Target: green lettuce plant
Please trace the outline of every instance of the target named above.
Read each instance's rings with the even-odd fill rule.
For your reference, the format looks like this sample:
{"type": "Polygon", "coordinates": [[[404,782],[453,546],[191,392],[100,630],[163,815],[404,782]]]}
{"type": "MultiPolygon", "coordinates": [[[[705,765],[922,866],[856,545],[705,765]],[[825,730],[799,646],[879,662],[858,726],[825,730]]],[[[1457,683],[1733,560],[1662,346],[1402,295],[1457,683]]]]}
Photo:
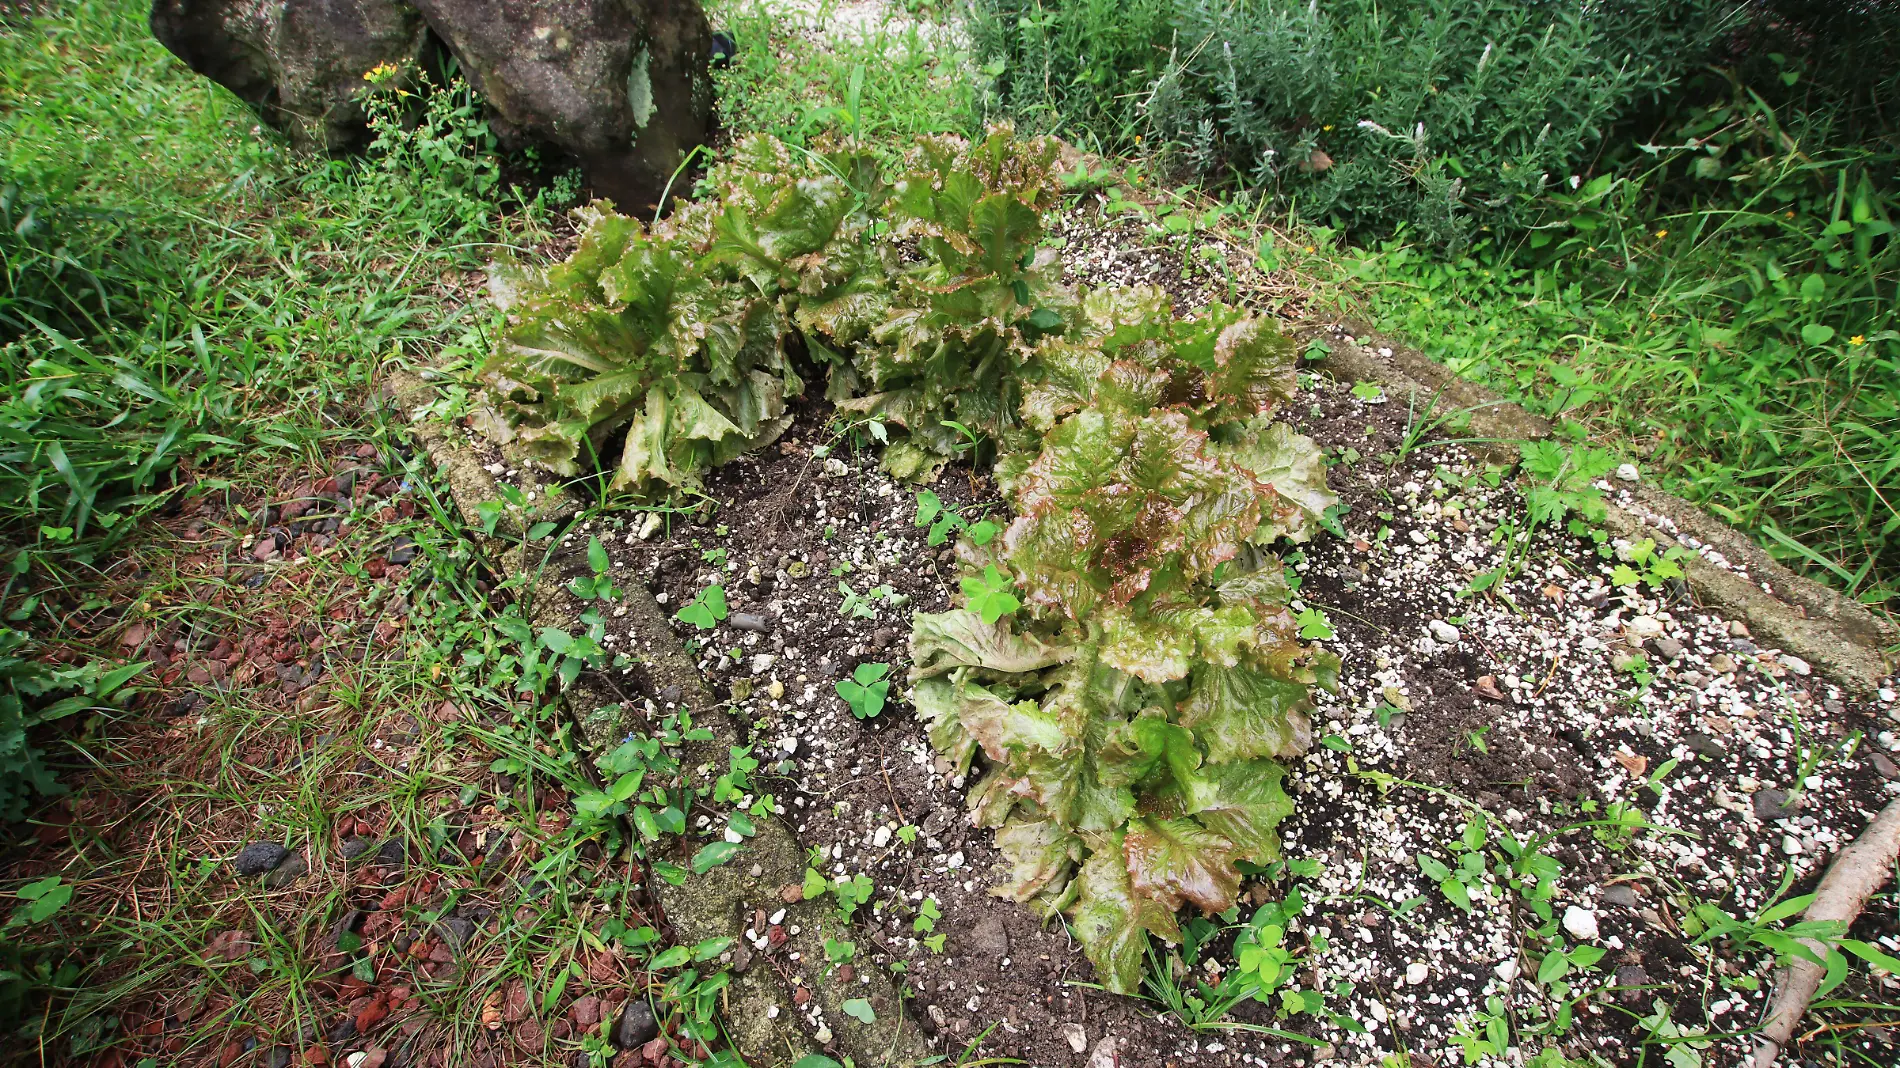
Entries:
{"type": "Polygon", "coordinates": [[[852,184],[868,170],[853,153],[797,154],[778,142],[752,137],[708,176],[711,193],[650,228],[601,201],[576,212],[583,233],[568,260],[541,270],[498,268],[491,272],[491,297],[507,316],[500,341],[482,374],[487,399],[480,426],[511,455],[572,476],[625,431],[612,488],[648,493],[697,488],[700,472],[775,439],[791,421],[786,405],[805,388],[785,348],[793,324],[846,331],[854,314],[880,317],[857,296],[860,287],[878,292],[885,274],[871,240],[875,191],[852,184]]]}
{"type": "Polygon", "coordinates": [[[1296,390],[1294,350],[1270,319],[1219,306],[1177,319],[1165,293],[1148,287],[1078,293],[1060,284],[1055,255],[1040,248],[1043,213],[1057,194],[1054,144],[996,130],[981,141],[925,139],[887,185],[868,156],[852,151],[797,152],[769,139],[749,139],[707,177],[707,195],[651,228],[596,205],[572,257],[541,272],[498,272],[494,291],[510,312],[503,342],[486,370],[490,430],[516,453],[569,474],[626,434],[614,485],[650,493],[694,486],[699,472],[778,435],[803,384],[789,356],[801,350],[828,375],[826,394],[841,409],[901,430],[884,453],[887,470],[920,478],[980,443],[1016,515],[1005,532],[961,537],[963,608],[912,620],[913,699],[936,747],[967,773],[981,750],[986,767],[968,799],[980,825],[995,829],[1013,874],[996,892],[1067,915],[1109,990],[1135,993],[1150,934],[1178,941],[1177,910],[1189,902],[1212,914],[1233,905],[1243,865],[1277,857],[1277,825],[1290,810],[1281,763],[1310,745],[1310,687],[1336,685],[1337,658],[1304,642],[1271,544],[1309,539],[1332,504],[1318,448],[1271,416],[1296,390]]]}
{"type": "Polygon", "coordinates": [[[1277,823],[1291,811],[1279,762],[1310,745],[1310,686],[1337,684],[1337,657],[1300,642],[1280,564],[1262,549],[1278,539],[1306,540],[1333,499],[1314,443],[1269,420],[1273,404],[1293,392],[1293,351],[1269,320],[1222,309],[1178,321],[1158,290],[1090,293],[1076,331],[1038,346],[1044,379],[1026,390],[1025,421],[1043,434],[1037,451],[998,461],[1016,516],[997,546],[959,545],[973,571],[1004,570],[1025,606],[1009,617],[963,609],[914,618],[912,697],[936,747],[967,773],[980,750],[988,766],[968,797],[977,825],[994,828],[1012,874],[994,893],[1066,913],[1108,990],[1136,993],[1149,934],[1178,942],[1177,910],[1189,902],[1212,914],[1234,904],[1244,862],[1264,864],[1278,857],[1277,823]]]}
{"type": "Polygon", "coordinates": [[[572,476],[623,440],[612,488],[652,494],[697,487],[700,472],[774,439],[788,424],[787,405],[805,386],[788,353],[800,347],[828,374],[827,400],[906,431],[886,452],[885,467],[904,478],[927,478],[975,438],[995,439],[1017,427],[1022,382],[1033,379],[1035,342],[1067,329],[1076,303],[1050,250],[1040,250],[1043,214],[1058,194],[1053,141],[1018,139],[1001,126],[976,143],[945,137],[921,140],[897,183],[885,183],[872,156],[852,148],[803,152],[764,137],[747,138],[702,183],[706,194],[650,228],[600,202],[576,212],[581,238],[568,260],[541,270],[498,268],[491,272],[491,298],[507,315],[499,344],[482,372],[486,398],[478,424],[512,456],[572,476]]]}
{"type": "Polygon", "coordinates": [[[974,144],[949,136],[920,139],[886,207],[893,235],[907,255],[894,274],[888,316],[863,339],[834,337],[835,342],[858,341],[854,365],[864,394],[841,405],[902,426],[909,434],[886,450],[885,468],[905,478],[932,473],[959,452],[969,434],[994,440],[1020,425],[1018,413],[1022,383],[1034,379],[1034,345],[1043,335],[1063,333],[1073,316],[1076,296],[1059,282],[1061,270],[1055,251],[1039,248],[1044,232],[1042,215],[1060,195],[1055,142],[1045,138],[1020,140],[1000,126],[974,144]]]}

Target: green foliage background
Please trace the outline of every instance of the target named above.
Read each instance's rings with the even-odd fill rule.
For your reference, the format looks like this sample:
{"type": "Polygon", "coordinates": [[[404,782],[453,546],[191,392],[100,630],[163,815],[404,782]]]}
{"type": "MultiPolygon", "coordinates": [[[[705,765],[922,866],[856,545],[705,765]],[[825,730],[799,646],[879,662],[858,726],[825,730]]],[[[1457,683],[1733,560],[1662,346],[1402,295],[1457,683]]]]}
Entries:
{"type": "Polygon", "coordinates": [[[975,0],[974,52],[998,100],[1021,117],[1108,150],[1147,153],[1178,176],[1256,203],[1266,197],[1319,251],[1303,268],[1341,283],[1340,305],[1571,428],[1612,440],[1675,490],[1755,534],[1782,561],[1877,605],[1900,589],[1900,348],[1894,181],[1900,166],[1900,8],[1849,3],[1454,3],[1449,0],[1287,2],[975,0]]]}

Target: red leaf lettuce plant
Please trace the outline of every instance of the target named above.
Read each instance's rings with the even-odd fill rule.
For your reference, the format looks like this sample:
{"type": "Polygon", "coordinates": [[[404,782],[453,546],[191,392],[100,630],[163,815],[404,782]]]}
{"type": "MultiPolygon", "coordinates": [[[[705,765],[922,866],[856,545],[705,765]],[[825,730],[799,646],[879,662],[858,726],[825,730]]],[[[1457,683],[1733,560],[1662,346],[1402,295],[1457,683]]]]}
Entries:
{"type": "Polygon", "coordinates": [[[1264,864],[1278,856],[1277,823],[1291,811],[1279,762],[1310,745],[1309,687],[1336,684],[1337,658],[1300,642],[1279,563],[1261,549],[1278,539],[1306,540],[1330,503],[1317,447],[1270,418],[1270,408],[1295,390],[1293,349],[1268,320],[1217,308],[1195,319],[1175,320],[1161,292],[1137,289],[1089,293],[1078,330],[1037,346],[1043,379],[1028,388],[1022,412],[1041,437],[1038,450],[1004,457],[997,470],[1017,514],[997,547],[959,546],[971,568],[1004,567],[1022,593],[1026,611],[988,624],[967,608],[913,619],[913,699],[936,747],[966,772],[980,750],[989,767],[969,796],[976,824],[994,829],[1013,874],[995,893],[1066,914],[1108,990],[1136,993],[1149,934],[1180,941],[1176,911],[1188,902],[1211,914],[1234,904],[1244,861],[1264,864]]]}

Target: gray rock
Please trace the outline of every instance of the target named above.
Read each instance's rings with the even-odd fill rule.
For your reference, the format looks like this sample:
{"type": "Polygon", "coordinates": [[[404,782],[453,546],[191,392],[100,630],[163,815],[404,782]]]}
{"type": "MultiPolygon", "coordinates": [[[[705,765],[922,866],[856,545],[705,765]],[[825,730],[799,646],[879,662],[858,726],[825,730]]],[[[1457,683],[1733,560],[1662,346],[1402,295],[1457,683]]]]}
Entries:
{"type": "Polygon", "coordinates": [[[430,49],[424,18],[408,0],[154,0],[149,19],[153,36],[194,70],[227,88],[257,111],[266,123],[286,133],[296,147],[334,152],[355,151],[367,146],[370,139],[358,97],[364,87],[364,73],[384,63],[412,71],[422,69],[430,49]]]}
{"type": "Polygon", "coordinates": [[[309,872],[309,864],[302,853],[293,853],[266,875],[264,882],[269,889],[280,889],[289,885],[309,872]]]}
{"type": "Polygon", "coordinates": [[[617,1048],[630,1049],[645,1043],[657,1035],[658,1026],[651,1008],[643,997],[629,998],[613,1032],[612,1041],[617,1048]]]}
{"type": "Polygon", "coordinates": [[[1683,656],[1684,646],[1680,641],[1670,637],[1664,636],[1652,639],[1648,644],[1652,652],[1665,661],[1673,661],[1683,656]]]}
{"type": "Polygon", "coordinates": [[[1757,818],[1767,822],[1783,818],[1791,814],[1796,806],[1788,805],[1789,797],[1787,791],[1777,789],[1767,788],[1756,792],[1751,799],[1753,810],[1757,818]]]}
{"type": "Polygon", "coordinates": [[[1641,989],[1651,983],[1651,979],[1641,966],[1627,965],[1617,969],[1615,973],[1615,986],[1621,988],[1617,993],[1618,999],[1627,1004],[1642,1004],[1647,993],[1641,989]]]}
{"type": "Polygon", "coordinates": [[[369,914],[361,910],[350,909],[340,919],[333,932],[335,939],[340,947],[345,935],[359,935],[369,914]]]}
{"type": "Polygon", "coordinates": [[[1630,908],[1640,908],[1641,898],[1635,889],[1626,884],[1619,883],[1603,888],[1602,899],[1605,904],[1630,908]]]}
{"type": "Polygon", "coordinates": [[[396,565],[405,565],[413,562],[417,555],[417,547],[412,539],[405,537],[396,540],[392,545],[387,555],[388,563],[396,565]]]}
{"type": "Polygon", "coordinates": [[[1685,735],[1683,740],[1686,747],[1705,759],[1718,760],[1727,757],[1726,749],[1719,740],[1707,733],[1696,731],[1685,735]]]}
{"type": "Polygon", "coordinates": [[[290,855],[289,850],[277,843],[265,841],[251,843],[242,849],[232,863],[239,876],[256,876],[276,868],[290,855]]]}
{"type": "Polygon", "coordinates": [[[1890,781],[1900,780],[1900,766],[1882,753],[1873,753],[1870,758],[1870,762],[1875,770],[1881,777],[1890,781]]]}
{"type": "Polygon", "coordinates": [[[712,31],[697,0],[518,0],[504,5],[477,0],[415,0],[431,28],[446,42],[493,112],[493,127],[504,143],[547,142],[578,159],[596,191],[637,214],[648,210],[688,152],[708,139],[712,131],[713,87],[706,69],[712,31]]]}
{"type": "Polygon", "coordinates": [[[769,629],[767,621],[761,616],[754,614],[734,612],[730,615],[728,621],[735,629],[760,633],[767,633],[769,629]]]}
{"type": "Polygon", "coordinates": [[[636,214],[650,211],[687,153],[708,141],[713,129],[713,87],[707,71],[712,32],[696,0],[516,0],[503,4],[466,0],[155,0],[150,19],[154,36],[195,70],[230,89],[300,147],[338,152],[360,151],[370,140],[359,98],[367,71],[387,63],[407,77],[443,66],[443,42],[488,107],[490,127],[508,148],[551,147],[579,161],[596,191],[636,214]]]}
{"type": "Polygon", "coordinates": [[[439,924],[437,929],[447,943],[456,950],[463,949],[475,932],[475,924],[467,919],[459,916],[445,919],[439,924]]]}
{"type": "Polygon", "coordinates": [[[384,841],[378,849],[375,858],[375,863],[386,868],[400,869],[405,866],[407,853],[406,842],[400,838],[391,838],[384,841]]]}
{"type": "Polygon", "coordinates": [[[266,1068],[288,1068],[292,1059],[292,1052],[287,1046],[272,1046],[265,1059],[266,1068]]]}
{"type": "Polygon", "coordinates": [[[966,942],[967,954],[978,958],[999,961],[1009,953],[1009,939],[1000,915],[992,913],[983,918],[972,930],[966,942]]]}

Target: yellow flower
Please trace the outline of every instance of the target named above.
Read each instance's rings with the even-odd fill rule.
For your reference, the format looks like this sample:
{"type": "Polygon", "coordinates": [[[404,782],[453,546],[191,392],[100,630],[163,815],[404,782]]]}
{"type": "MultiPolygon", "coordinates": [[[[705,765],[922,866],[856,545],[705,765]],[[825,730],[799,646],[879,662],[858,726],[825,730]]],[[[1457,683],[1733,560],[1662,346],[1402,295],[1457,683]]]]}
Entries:
{"type": "Polygon", "coordinates": [[[1305,252],[1310,254],[1316,252],[1316,246],[1309,245],[1305,247],[1305,252]]]}
{"type": "Polygon", "coordinates": [[[1327,124],[1322,127],[1323,131],[1330,131],[1335,127],[1331,124],[1327,124]]]}
{"type": "Polygon", "coordinates": [[[1668,229],[1660,229],[1654,233],[1655,238],[1659,240],[1665,238],[1668,233],[1668,229]]]}
{"type": "Polygon", "coordinates": [[[1796,213],[1792,211],[1785,212],[1785,217],[1789,219],[1793,219],[1796,213]]]}
{"type": "Polygon", "coordinates": [[[1143,140],[1142,135],[1135,135],[1134,140],[1136,144],[1141,144],[1143,140]]]}
{"type": "Polygon", "coordinates": [[[1863,346],[1866,342],[1864,335],[1854,335],[1849,340],[1850,346],[1863,346]]]}

